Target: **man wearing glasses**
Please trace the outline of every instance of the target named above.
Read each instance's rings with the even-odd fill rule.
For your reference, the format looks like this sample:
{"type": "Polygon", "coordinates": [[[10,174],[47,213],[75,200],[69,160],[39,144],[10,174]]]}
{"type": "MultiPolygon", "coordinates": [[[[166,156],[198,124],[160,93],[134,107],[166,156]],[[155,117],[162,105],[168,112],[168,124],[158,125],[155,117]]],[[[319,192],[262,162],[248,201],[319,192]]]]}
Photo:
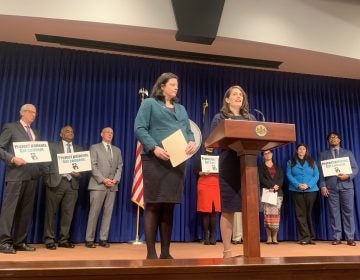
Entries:
{"type": "Polygon", "coordinates": [[[5,181],[5,185],[0,216],[0,253],[14,254],[18,251],[35,251],[35,248],[26,244],[27,232],[32,216],[38,177],[40,176],[39,164],[27,163],[24,159],[14,156],[13,143],[18,142],[39,140],[39,136],[37,131],[30,126],[35,121],[36,115],[36,109],[34,105],[30,104],[24,104],[20,110],[20,121],[5,124],[0,135],[0,159],[6,163],[5,181]]]}
{"type": "Polygon", "coordinates": [[[342,224],[348,246],[356,246],[356,242],[354,240],[355,229],[354,214],[354,189],[353,180],[358,172],[358,166],[354,157],[353,153],[349,150],[344,149],[340,147],[341,138],[339,133],[335,132],[330,132],[327,136],[328,144],[329,142],[330,149],[325,151],[320,154],[319,161],[327,160],[335,158],[348,158],[350,162],[352,173],[348,174],[339,173],[335,176],[330,176],[324,177],[324,173],[322,168],[319,168],[320,172],[320,180],[321,194],[328,199],[328,203],[330,214],[331,226],[333,233],[333,238],[332,245],[336,245],[341,244],[342,230],[342,224]]]}

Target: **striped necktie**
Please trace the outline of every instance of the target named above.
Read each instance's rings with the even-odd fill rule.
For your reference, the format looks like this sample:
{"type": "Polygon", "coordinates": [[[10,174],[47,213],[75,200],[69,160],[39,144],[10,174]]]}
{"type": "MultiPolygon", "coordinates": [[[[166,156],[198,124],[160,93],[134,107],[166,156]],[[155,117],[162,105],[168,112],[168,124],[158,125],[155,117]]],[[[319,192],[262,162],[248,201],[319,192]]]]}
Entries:
{"type": "Polygon", "coordinates": [[[31,130],[30,126],[27,125],[26,128],[28,139],[30,141],[34,141],[33,136],[31,132],[31,130]]]}

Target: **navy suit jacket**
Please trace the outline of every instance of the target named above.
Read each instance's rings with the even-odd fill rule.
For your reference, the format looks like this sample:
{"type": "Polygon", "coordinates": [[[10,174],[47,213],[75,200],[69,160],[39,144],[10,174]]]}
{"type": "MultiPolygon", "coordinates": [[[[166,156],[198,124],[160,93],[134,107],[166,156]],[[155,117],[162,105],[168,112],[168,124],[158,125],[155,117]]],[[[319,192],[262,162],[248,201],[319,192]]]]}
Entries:
{"type": "Polygon", "coordinates": [[[344,181],[340,181],[336,176],[332,176],[324,177],[323,172],[321,166],[321,161],[331,159],[333,159],[333,155],[331,150],[327,150],[321,153],[319,157],[320,185],[320,187],[335,188],[337,184],[340,184],[344,189],[353,188],[353,181],[352,181],[357,174],[358,172],[358,166],[356,162],[355,158],[353,154],[350,150],[339,148],[339,157],[349,157],[350,162],[352,170],[352,174],[349,174],[350,176],[348,180],[344,181]]]}
{"type": "MultiPolygon", "coordinates": [[[[6,169],[5,177],[5,181],[22,181],[26,180],[37,179],[40,175],[40,167],[43,165],[36,163],[28,163],[21,166],[17,166],[11,163],[11,160],[14,155],[13,143],[18,142],[29,141],[28,136],[25,130],[20,121],[16,121],[18,122],[7,123],[4,125],[2,131],[0,135],[0,158],[7,164],[6,169]]],[[[35,135],[35,139],[33,140],[39,141],[40,137],[37,131],[33,128],[31,129],[35,135]]]]}

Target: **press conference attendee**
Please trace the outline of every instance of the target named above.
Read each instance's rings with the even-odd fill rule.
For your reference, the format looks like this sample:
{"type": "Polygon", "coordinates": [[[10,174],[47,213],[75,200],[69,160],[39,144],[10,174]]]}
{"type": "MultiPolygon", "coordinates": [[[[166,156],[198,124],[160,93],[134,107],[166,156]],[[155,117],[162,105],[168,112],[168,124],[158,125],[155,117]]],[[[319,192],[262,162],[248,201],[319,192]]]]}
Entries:
{"type": "Polygon", "coordinates": [[[280,220],[280,211],[283,199],[283,193],[282,188],[284,179],[284,175],[283,171],[280,166],[279,166],[273,162],[273,154],[272,150],[266,150],[262,152],[263,159],[263,163],[258,166],[258,170],[260,186],[261,190],[266,189],[272,192],[277,193],[277,204],[273,205],[268,203],[263,203],[264,215],[264,224],[267,236],[266,244],[278,244],[278,235],[280,220]]]}
{"type": "Polygon", "coordinates": [[[134,128],[137,139],[142,143],[144,151],[142,155],[142,160],[145,210],[144,211],[144,227],[147,250],[147,259],[157,259],[157,255],[155,247],[156,233],[158,228],[160,229],[161,249],[160,259],[171,259],[170,248],[170,243],[173,221],[173,212],[175,204],[181,202],[184,184],[185,166],[185,162],[175,167],[172,167],[169,155],[162,146],[162,140],[170,135],[180,128],[187,142],[185,153],[189,155],[194,154],[196,147],[194,140],[194,136],[190,128],[188,115],[184,107],[177,102],[178,82],[178,77],[172,73],[164,73],[159,76],[152,89],[151,97],[144,100],[140,107],[135,120],[134,128]]]}
{"type": "Polygon", "coordinates": [[[35,120],[37,112],[35,106],[31,104],[24,104],[20,110],[20,121],[5,124],[0,135],[0,157],[6,163],[5,180],[5,185],[0,216],[0,253],[14,254],[18,251],[35,251],[35,248],[26,243],[27,235],[32,216],[34,205],[38,177],[40,176],[40,164],[28,163],[23,159],[14,155],[13,143],[27,141],[40,141],[39,133],[31,126],[35,120]]]}
{"type": "Polygon", "coordinates": [[[351,174],[345,174],[340,172],[337,176],[329,176],[325,177],[322,168],[320,168],[320,182],[321,194],[328,199],[328,205],[330,213],[331,225],[333,233],[333,239],[332,244],[335,245],[341,244],[342,234],[342,228],[343,228],[347,245],[356,246],[356,242],[354,240],[355,229],[354,212],[354,187],[353,180],[358,172],[358,166],[353,153],[349,150],[340,147],[341,138],[339,132],[331,132],[327,135],[327,139],[330,149],[321,153],[319,157],[319,162],[335,158],[341,158],[345,157],[349,158],[352,172],[351,174]]]}
{"type": "MultiPolygon", "coordinates": [[[[222,212],[220,222],[220,226],[224,249],[223,254],[224,258],[231,257],[231,239],[233,227],[234,212],[241,212],[241,196],[240,177],[239,173],[240,167],[240,159],[236,152],[230,149],[222,149],[220,153],[219,164],[219,176],[220,186],[221,204],[222,212]]],[[[211,127],[212,131],[222,119],[245,120],[255,120],[255,117],[249,113],[249,107],[247,95],[243,89],[237,85],[233,85],[224,94],[222,107],[219,113],[215,115],[212,121],[211,127]]]]}
{"type": "Polygon", "coordinates": [[[220,195],[219,182],[219,178],[218,173],[214,173],[203,171],[201,161],[201,155],[206,156],[210,156],[214,155],[212,148],[205,148],[199,157],[195,160],[193,168],[194,173],[197,175],[197,211],[201,214],[202,220],[203,231],[204,245],[216,245],[216,225],[218,213],[221,211],[220,195]]]}
{"type": "Polygon", "coordinates": [[[295,154],[292,159],[288,161],[287,166],[286,174],[289,181],[289,188],[290,194],[294,203],[297,226],[297,230],[299,242],[300,245],[314,244],[315,233],[312,220],[313,209],[319,189],[317,185],[319,178],[319,173],[317,165],[310,155],[307,145],[302,143],[297,145],[295,154]]]}
{"type": "Polygon", "coordinates": [[[58,154],[78,152],[83,150],[81,147],[73,144],[74,135],[73,128],[67,124],[61,130],[60,134],[61,140],[56,143],[52,143],[50,147],[52,159],[48,174],[45,175],[44,181],[46,188],[46,199],[45,222],[44,236],[45,238],[45,247],[50,250],[56,250],[57,222],[56,218],[59,211],[60,218],[60,230],[58,242],[58,247],[73,248],[76,246],[70,241],[70,229],[74,210],[78,195],[80,172],[73,172],[69,174],[59,174],[59,169],[57,157],[58,154]]]}
{"type": "Polygon", "coordinates": [[[96,246],[94,241],[100,212],[103,210],[103,214],[100,224],[100,228],[99,245],[106,248],[110,247],[108,240],[109,231],[116,195],[118,191],[118,185],[121,178],[123,162],[121,152],[119,148],[111,144],[113,137],[113,129],[109,127],[102,128],[101,134],[102,142],[92,145],[90,148],[92,171],[92,175],[89,182],[88,189],[90,192],[90,209],[88,219],[86,234],[86,241],[85,246],[89,248],[95,248],[96,246]]]}

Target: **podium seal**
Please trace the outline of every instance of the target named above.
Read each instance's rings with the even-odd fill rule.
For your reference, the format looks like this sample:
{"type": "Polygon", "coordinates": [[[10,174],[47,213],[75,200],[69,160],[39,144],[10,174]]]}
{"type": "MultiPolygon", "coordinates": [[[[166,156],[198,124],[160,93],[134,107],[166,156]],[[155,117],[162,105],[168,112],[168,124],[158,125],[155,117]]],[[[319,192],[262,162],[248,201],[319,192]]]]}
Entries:
{"type": "Polygon", "coordinates": [[[262,124],[258,124],[260,125],[256,125],[255,130],[256,135],[262,137],[266,136],[268,132],[268,129],[262,124]]]}

